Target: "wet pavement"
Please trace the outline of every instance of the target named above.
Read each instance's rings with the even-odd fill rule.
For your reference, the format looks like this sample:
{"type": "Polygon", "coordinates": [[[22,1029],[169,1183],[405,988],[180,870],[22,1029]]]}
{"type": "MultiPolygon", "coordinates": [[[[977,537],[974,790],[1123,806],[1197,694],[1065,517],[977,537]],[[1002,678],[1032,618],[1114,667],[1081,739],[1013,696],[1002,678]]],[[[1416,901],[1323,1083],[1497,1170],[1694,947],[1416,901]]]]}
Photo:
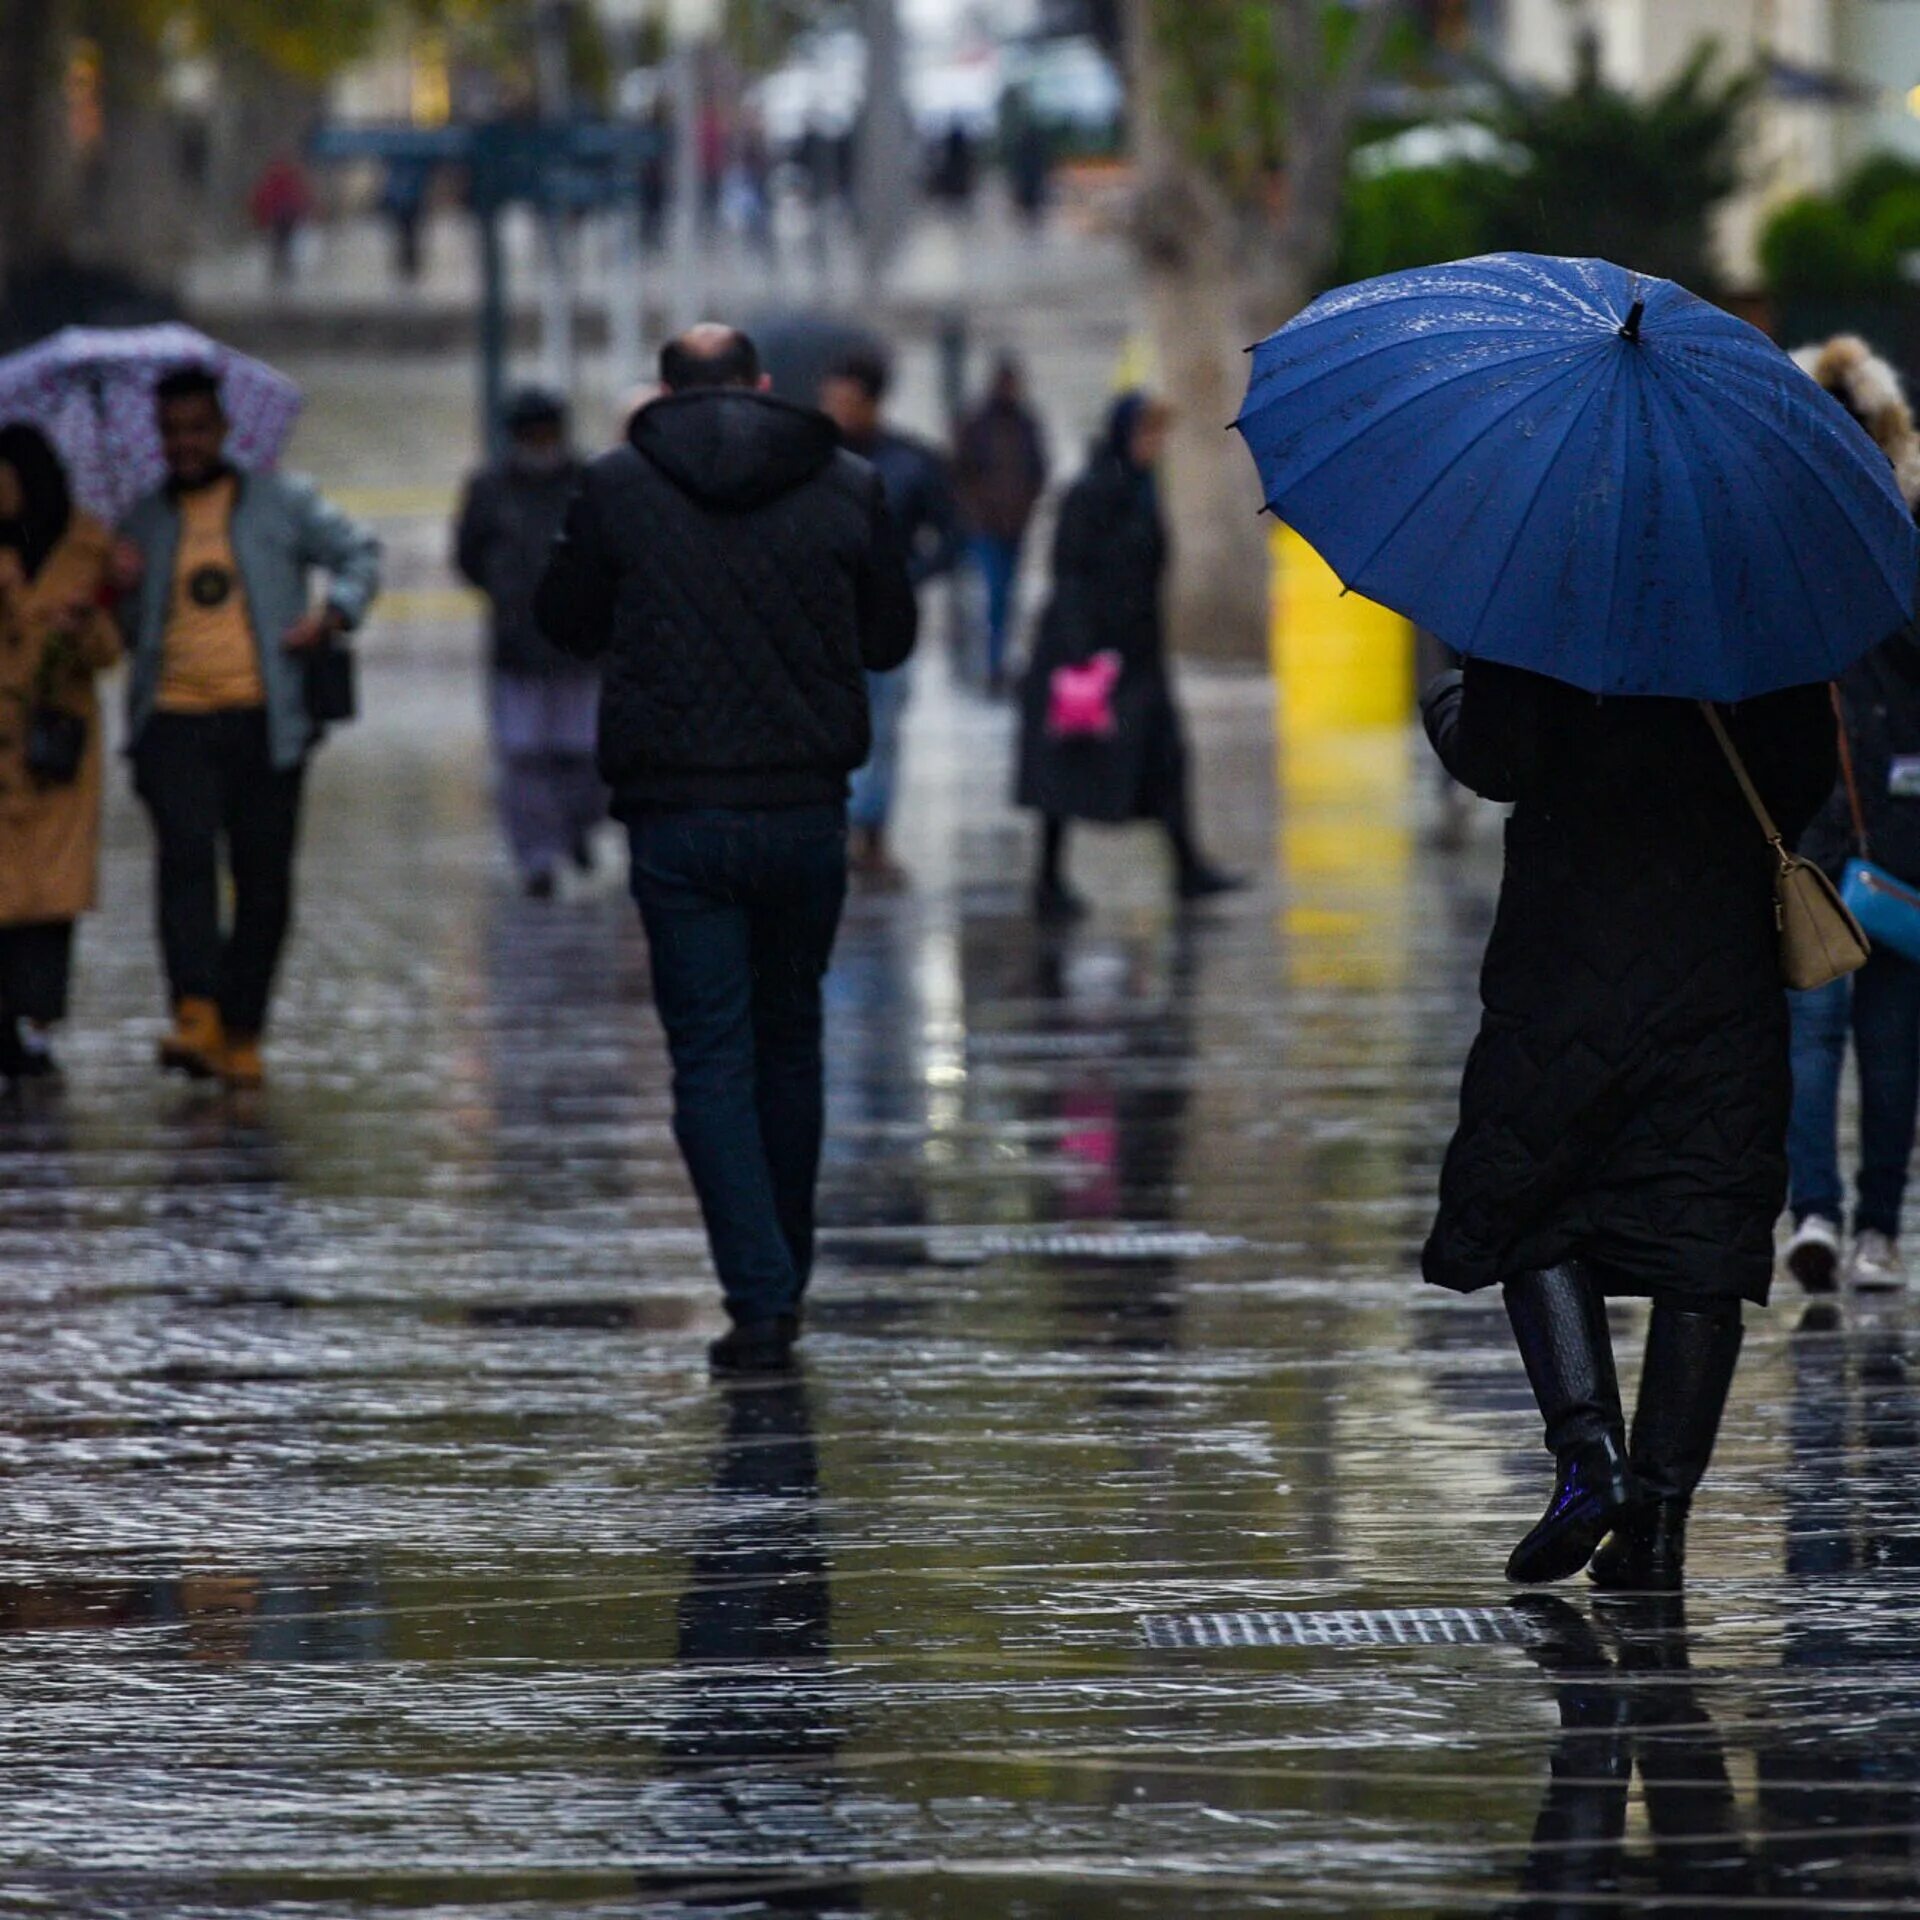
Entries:
{"type": "Polygon", "coordinates": [[[1259,887],[1204,916],[1174,916],[1152,838],[1090,836],[1074,857],[1099,913],[1046,937],[1021,912],[1026,832],[1004,806],[1007,716],[928,677],[917,713],[903,847],[917,890],[854,904],[834,979],[826,1250],[800,1379],[722,1389],[703,1368],[718,1310],[674,1146],[641,942],[614,870],[557,907],[517,898],[489,824],[478,686],[439,625],[402,607],[371,649],[367,720],[327,750],[314,792],[303,910],[267,1096],[244,1104],[160,1085],[146,1064],[158,1022],[141,825],[115,790],[103,916],[87,928],[67,1090],[0,1111],[0,1788],[0,1915],[1111,1917],[1913,1913],[1920,1904],[1920,1393],[1907,1303],[1826,1311],[1786,1297],[1756,1326],[1698,1539],[1688,1606],[1509,1603],[1498,1568],[1543,1494],[1544,1459],[1497,1304],[1431,1296],[1414,1279],[1497,873],[1492,834],[1441,856],[1409,742],[1298,742],[1278,776],[1261,682],[1191,682],[1212,839],[1259,887]]]}

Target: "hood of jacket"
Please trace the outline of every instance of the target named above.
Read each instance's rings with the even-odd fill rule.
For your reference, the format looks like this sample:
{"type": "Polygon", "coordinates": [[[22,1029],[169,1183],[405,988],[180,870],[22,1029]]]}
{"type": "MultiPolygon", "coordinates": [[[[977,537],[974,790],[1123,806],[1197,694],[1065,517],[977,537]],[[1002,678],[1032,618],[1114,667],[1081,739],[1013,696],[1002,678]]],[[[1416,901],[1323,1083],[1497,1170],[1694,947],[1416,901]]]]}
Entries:
{"type": "Polygon", "coordinates": [[[1920,507],[1920,440],[1898,372],[1856,335],[1838,335],[1824,343],[1797,349],[1792,358],[1822,387],[1841,401],[1887,456],[1909,509],[1920,507]]]}
{"type": "Polygon", "coordinates": [[[840,441],[826,415],[747,389],[702,389],[657,400],[638,413],[628,433],[633,447],[679,489],[705,505],[731,511],[749,511],[786,495],[816,477],[834,458],[840,441]]]}

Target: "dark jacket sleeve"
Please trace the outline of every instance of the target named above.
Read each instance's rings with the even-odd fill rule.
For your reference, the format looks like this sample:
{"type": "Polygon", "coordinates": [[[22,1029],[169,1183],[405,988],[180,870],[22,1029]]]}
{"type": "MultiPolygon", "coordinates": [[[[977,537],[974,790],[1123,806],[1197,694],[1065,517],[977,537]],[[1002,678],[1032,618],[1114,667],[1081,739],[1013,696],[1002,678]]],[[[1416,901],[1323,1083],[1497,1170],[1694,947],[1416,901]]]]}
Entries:
{"type": "Polygon", "coordinates": [[[470,585],[483,590],[486,586],[487,560],[493,537],[494,511],[494,490],[487,475],[477,473],[469,480],[455,528],[454,560],[457,570],[470,585]]]}
{"type": "Polygon", "coordinates": [[[1469,663],[1464,670],[1444,673],[1431,682],[1422,697],[1422,713],[1429,740],[1446,770],[1457,782],[1492,802],[1511,803],[1521,798],[1524,777],[1526,717],[1515,710],[1505,683],[1506,677],[1469,663]]]}
{"type": "Polygon", "coordinates": [[[611,644],[617,593],[617,574],[588,478],[570,503],[562,533],[555,543],[535,596],[534,613],[538,630],[557,647],[585,661],[602,658],[611,644]]]}
{"type": "Polygon", "coordinates": [[[918,469],[905,513],[907,565],[911,581],[915,588],[954,569],[964,551],[965,532],[952,474],[945,459],[930,448],[919,450],[918,469]]]}
{"type": "Polygon", "coordinates": [[[912,653],[918,636],[919,607],[903,543],[877,478],[872,485],[872,532],[858,578],[858,607],[860,651],[864,667],[873,672],[892,671],[905,663],[912,653]]]}

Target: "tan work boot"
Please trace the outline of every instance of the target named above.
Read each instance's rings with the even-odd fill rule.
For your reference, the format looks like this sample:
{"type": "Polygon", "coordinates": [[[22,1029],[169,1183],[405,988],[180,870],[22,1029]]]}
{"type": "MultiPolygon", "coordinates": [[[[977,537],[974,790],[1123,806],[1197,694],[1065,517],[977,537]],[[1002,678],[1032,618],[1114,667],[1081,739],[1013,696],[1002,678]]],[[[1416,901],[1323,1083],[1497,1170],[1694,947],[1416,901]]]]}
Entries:
{"type": "Polygon", "coordinates": [[[260,1035],[229,1035],[225,1048],[221,1072],[227,1086],[236,1090],[257,1090],[264,1086],[266,1076],[260,1035]]]}
{"type": "Polygon", "coordinates": [[[161,1042],[158,1059],[163,1070],[181,1073],[192,1079],[203,1080],[218,1077],[223,1068],[226,1046],[221,1015],[217,1004],[208,998],[184,997],[176,1004],[174,1029],[161,1042]]]}

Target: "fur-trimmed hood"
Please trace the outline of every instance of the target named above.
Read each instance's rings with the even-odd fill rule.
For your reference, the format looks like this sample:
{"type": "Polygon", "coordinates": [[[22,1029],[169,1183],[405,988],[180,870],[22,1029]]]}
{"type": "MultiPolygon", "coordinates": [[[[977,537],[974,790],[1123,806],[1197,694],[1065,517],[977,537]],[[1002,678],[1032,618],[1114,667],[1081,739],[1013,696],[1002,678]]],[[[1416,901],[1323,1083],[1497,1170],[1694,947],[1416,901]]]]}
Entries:
{"type": "Polygon", "coordinates": [[[1920,507],[1920,437],[1898,372],[1856,335],[1846,334],[1796,350],[1792,357],[1807,374],[1844,404],[1889,458],[1901,493],[1910,508],[1920,507]]]}

